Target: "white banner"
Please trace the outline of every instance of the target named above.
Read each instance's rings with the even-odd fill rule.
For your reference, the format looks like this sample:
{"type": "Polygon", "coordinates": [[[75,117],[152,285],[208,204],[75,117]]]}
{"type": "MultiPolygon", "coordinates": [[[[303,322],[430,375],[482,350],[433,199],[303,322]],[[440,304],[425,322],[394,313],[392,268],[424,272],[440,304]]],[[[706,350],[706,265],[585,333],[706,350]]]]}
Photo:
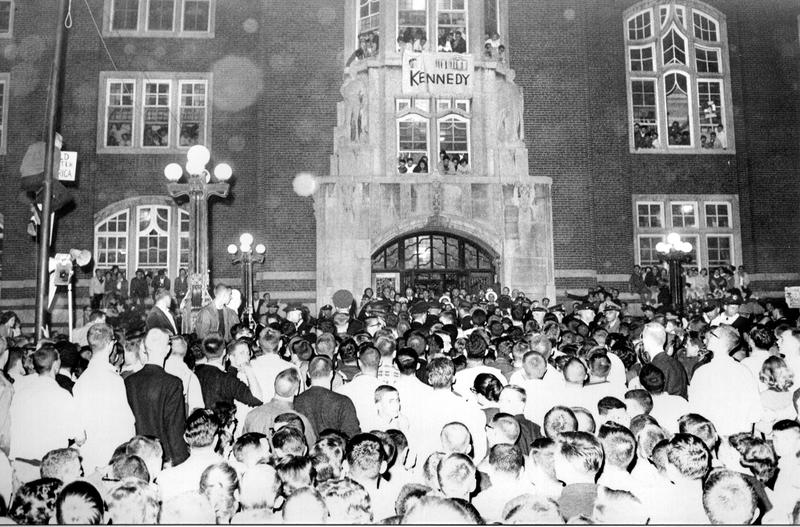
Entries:
{"type": "Polygon", "coordinates": [[[790,287],[785,287],[785,298],[788,308],[800,308],[800,287],[796,286],[790,287]]]}
{"type": "Polygon", "coordinates": [[[472,55],[465,55],[453,53],[443,53],[423,52],[421,53],[404,53],[402,59],[402,88],[404,94],[413,95],[425,94],[436,95],[471,95],[474,84],[474,61],[472,55]]]}

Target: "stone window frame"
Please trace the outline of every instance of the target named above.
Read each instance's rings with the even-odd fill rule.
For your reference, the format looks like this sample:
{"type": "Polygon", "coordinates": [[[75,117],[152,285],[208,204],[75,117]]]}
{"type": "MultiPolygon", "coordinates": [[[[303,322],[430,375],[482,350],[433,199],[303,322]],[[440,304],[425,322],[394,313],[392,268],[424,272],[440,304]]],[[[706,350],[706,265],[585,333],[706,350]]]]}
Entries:
{"type": "Polygon", "coordinates": [[[113,29],[112,25],[116,0],[104,0],[103,31],[103,36],[110,37],[143,38],[180,38],[209,39],[215,37],[215,17],[217,0],[174,0],[173,23],[173,30],[151,30],[147,29],[148,21],[150,0],[138,0],[137,29],[113,29]],[[208,29],[204,31],[188,31],[184,29],[187,2],[208,2],[208,29]]]}
{"type": "Polygon", "coordinates": [[[212,138],[213,80],[211,73],[156,72],[104,71],[99,75],[99,93],[97,137],[97,154],[164,154],[185,153],[191,145],[181,145],[181,119],[182,98],[181,87],[187,83],[206,83],[206,93],[205,137],[198,140],[197,144],[211,145],[212,138]],[[164,82],[170,82],[169,125],[169,146],[143,146],[143,140],[145,89],[145,84],[164,82]],[[133,84],[133,118],[130,146],[111,146],[107,145],[108,135],[108,115],[110,85],[121,82],[133,84]]]}
{"type": "Polygon", "coordinates": [[[363,36],[370,33],[377,33],[380,37],[380,26],[381,0],[358,0],[358,3],[356,15],[356,38],[355,45],[357,49],[359,46],[359,39],[363,36]],[[364,28],[362,25],[364,21],[371,19],[377,20],[377,23],[370,27],[364,28]],[[362,11],[366,7],[369,13],[365,16],[362,16],[362,11]],[[377,7],[377,11],[372,10],[377,7]]]}
{"type": "Polygon", "coordinates": [[[710,194],[706,195],[694,194],[673,195],[663,194],[632,195],[634,261],[638,265],[652,265],[647,263],[641,263],[641,237],[662,237],[664,242],[669,233],[678,232],[684,240],[691,242],[695,246],[696,263],[687,264],[687,267],[708,267],[709,256],[708,251],[708,239],[721,236],[730,237],[731,243],[731,265],[742,265],[742,243],[738,194],[710,194]],[[661,228],[639,227],[638,218],[638,204],[651,204],[661,203],[666,222],[661,228]],[[675,227],[672,220],[671,205],[689,203],[696,205],[696,227],[675,227]],[[706,214],[706,205],[726,205],[728,209],[728,227],[709,226],[706,214]]]}
{"type": "Polygon", "coordinates": [[[626,59],[626,89],[628,101],[628,134],[629,152],[639,154],[735,154],[735,139],[730,70],[728,35],[725,14],[698,0],[680,0],[680,4],[658,0],[644,0],[627,9],[622,17],[626,59]],[[655,81],[656,95],[656,123],[660,148],[636,148],[634,140],[634,124],[640,120],[634,113],[632,87],[633,82],[644,80],[655,81]],[[666,91],[666,78],[673,73],[679,73],[688,77],[687,88],[689,125],[691,145],[669,145],[666,91]],[[701,148],[700,135],[709,137],[712,125],[704,121],[703,108],[698,98],[700,82],[714,81],[720,83],[720,108],[716,109],[719,121],[724,127],[727,140],[727,149],[701,148]],[[674,27],[686,41],[686,64],[664,64],[664,52],[662,40],[674,27]],[[654,45],[654,71],[631,71],[630,49],[654,45]],[[715,49],[718,53],[720,71],[716,73],[698,73],[696,49],[715,49]],[[695,36],[693,18],[696,13],[716,23],[717,41],[709,42],[695,36]],[[629,23],[645,13],[650,13],[650,35],[640,39],[630,38],[629,23]],[[679,8],[683,8],[682,22],[677,14],[679,8]],[[661,21],[663,9],[667,9],[667,17],[661,21]]]}
{"type": "Polygon", "coordinates": [[[440,135],[440,122],[448,118],[454,118],[467,123],[467,154],[470,168],[473,164],[472,131],[472,102],[470,98],[461,96],[447,97],[424,96],[422,97],[399,97],[395,99],[395,131],[396,135],[395,146],[395,159],[399,158],[402,151],[400,147],[400,123],[404,121],[413,120],[420,122],[424,120],[427,124],[427,153],[429,173],[433,173],[439,162],[439,154],[441,150],[440,135]],[[439,104],[443,101],[449,101],[449,105],[445,107],[439,104]],[[420,106],[424,107],[431,111],[422,110],[420,106]],[[428,102],[424,104],[420,104],[424,101],[428,102]]]}
{"type": "MultiPolygon", "coordinates": [[[[94,253],[97,260],[99,253],[99,230],[100,226],[122,214],[127,214],[126,230],[117,236],[126,238],[126,260],[125,264],[119,264],[121,269],[125,270],[128,281],[132,278],[139,267],[138,248],[138,210],[142,207],[161,207],[169,209],[168,240],[168,258],[167,275],[172,279],[177,276],[179,268],[188,266],[188,255],[189,225],[188,219],[189,213],[185,207],[179,206],[170,198],[162,196],[142,196],[123,200],[109,205],[95,215],[94,222],[94,253]]],[[[110,263],[106,265],[96,265],[98,269],[110,269],[114,264],[110,263]]],[[[159,267],[148,267],[144,270],[153,270],[159,267]]]]}
{"type": "Polygon", "coordinates": [[[2,98],[2,103],[0,107],[0,155],[4,155],[7,154],[8,135],[8,120],[10,89],[10,73],[0,73],[0,95],[2,98]]]}
{"type": "Polygon", "coordinates": [[[9,10],[9,20],[8,29],[5,31],[0,30],[0,39],[13,38],[14,34],[15,9],[16,5],[16,0],[0,0],[0,5],[7,5],[9,10]]]}
{"type": "MultiPolygon", "coordinates": [[[[434,19],[435,23],[435,32],[431,33],[435,35],[435,44],[438,50],[439,31],[441,27],[456,31],[461,27],[447,24],[442,25],[440,21],[440,15],[445,13],[449,14],[458,13],[463,13],[464,19],[464,25],[461,29],[462,37],[465,42],[466,48],[469,52],[470,47],[469,36],[469,0],[436,0],[435,8],[436,14],[434,19]],[[452,9],[453,2],[463,2],[463,9],[452,9]],[[449,2],[450,9],[442,8],[439,5],[443,2],[449,2]]],[[[432,41],[429,38],[429,46],[432,41]]]]}

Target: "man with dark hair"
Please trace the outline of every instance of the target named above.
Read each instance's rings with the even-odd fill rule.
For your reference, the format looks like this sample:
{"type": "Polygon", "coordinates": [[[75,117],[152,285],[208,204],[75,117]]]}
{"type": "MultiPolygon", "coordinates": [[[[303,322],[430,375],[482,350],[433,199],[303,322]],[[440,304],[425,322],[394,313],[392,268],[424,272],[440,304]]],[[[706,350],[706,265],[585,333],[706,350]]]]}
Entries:
{"type": "Polygon", "coordinates": [[[226,284],[217,284],[214,289],[214,299],[198,312],[195,328],[195,332],[200,339],[204,339],[210,335],[218,335],[226,342],[230,341],[233,337],[230,333],[231,328],[239,322],[238,314],[227,306],[231,298],[231,290],[226,284]]]}
{"type": "Polygon", "coordinates": [[[608,422],[613,422],[625,426],[629,426],[630,422],[630,417],[628,414],[626,404],[619,399],[614,397],[604,397],[597,402],[597,410],[599,419],[597,424],[600,426],[608,422]]]}
{"type": "MultiPolygon", "coordinates": [[[[741,364],[747,367],[753,375],[758,382],[762,364],[771,356],[771,349],[775,345],[776,339],[774,333],[765,326],[761,325],[755,325],[749,332],[744,334],[744,339],[748,343],[750,350],[748,356],[741,360],[741,364]]],[[[767,387],[759,385],[759,389],[762,391],[767,387]]]]}
{"type": "MultiPolygon", "coordinates": [[[[456,373],[452,391],[462,396],[466,401],[474,401],[474,396],[472,390],[475,379],[480,373],[487,373],[495,376],[504,385],[508,384],[508,381],[499,369],[484,365],[487,354],[488,345],[487,338],[480,329],[472,332],[469,337],[467,343],[467,364],[466,368],[456,373]]],[[[475,321],[473,314],[473,324],[475,321]]]]}
{"type": "Polygon", "coordinates": [[[289,368],[282,371],[274,378],[274,397],[269,401],[247,413],[244,423],[243,433],[256,432],[269,436],[269,432],[274,426],[275,418],[281,414],[290,413],[296,414],[303,422],[306,440],[309,446],[316,443],[316,432],[312,424],[307,417],[294,409],[294,400],[300,390],[300,380],[298,372],[295,368],[289,368]]]}
{"type": "Polygon", "coordinates": [[[665,390],[666,380],[662,371],[652,364],[644,364],[640,372],[639,377],[640,384],[650,394],[653,406],[649,414],[657,420],[661,426],[671,433],[678,433],[678,419],[689,412],[689,404],[684,398],[668,394],[665,390]]]}
{"type": "Polygon", "coordinates": [[[729,470],[715,470],[709,475],[703,486],[702,504],[708,518],[713,525],[749,525],[758,517],[757,496],[752,486],[741,473],[729,470]]]}
{"type": "Polygon", "coordinates": [[[154,294],[155,304],[148,314],[146,321],[146,329],[148,330],[155,327],[160,328],[166,331],[171,335],[175,335],[180,333],[179,329],[170,310],[172,301],[172,297],[168,289],[157,289],[154,294]]]}
{"type": "Polygon", "coordinates": [[[211,408],[220,400],[231,404],[235,400],[251,407],[261,406],[262,401],[257,397],[261,395],[261,389],[252,368],[249,363],[249,344],[245,341],[235,341],[225,347],[222,337],[212,335],[203,339],[203,347],[206,363],[197,365],[195,369],[195,373],[200,383],[204,402],[207,408],[211,408]],[[238,377],[235,368],[240,368],[246,375],[249,385],[241,381],[238,377]],[[232,367],[230,371],[225,370],[224,361],[227,351],[232,367]]]}
{"type": "Polygon", "coordinates": [[[185,461],[189,454],[184,438],[185,406],[183,394],[183,384],[179,378],[166,373],[163,367],[169,351],[169,334],[157,327],[148,331],[144,344],[144,354],[147,362],[142,369],[126,378],[125,383],[128,402],[135,418],[136,434],[155,437],[160,440],[167,460],[175,466],[185,461]]]}
{"type": "Polygon", "coordinates": [[[565,432],[558,436],[554,462],[556,477],[566,484],[558,500],[560,514],[565,521],[580,515],[591,517],[597,495],[598,486],[595,482],[604,460],[603,448],[599,441],[591,434],[584,432],[565,432]]]}
{"type": "Polygon", "coordinates": [[[359,350],[358,357],[359,373],[349,382],[336,389],[335,392],[348,397],[354,405],[360,423],[374,422],[375,418],[375,408],[374,401],[375,391],[380,385],[377,377],[381,359],[380,353],[373,345],[365,345],[359,350]]]}
{"type": "Polygon", "coordinates": [[[673,485],[661,485],[657,500],[650,500],[651,510],[651,521],[655,524],[691,524],[704,523],[708,521],[702,502],[703,492],[703,480],[708,473],[710,467],[711,455],[706,445],[698,437],[688,434],[678,433],[666,445],[666,476],[673,485]]]}
{"type": "Polygon", "coordinates": [[[213,411],[206,409],[200,409],[193,412],[186,421],[185,426],[184,438],[189,447],[190,454],[187,460],[179,465],[168,468],[161,472],[158,478],[158,484],[162,500],[165,501],[184,492],[197,489],[202,474],[208,466],[222,461],[221,456],[214,451],[218,439],[219,423],[213,411]]]}
{"type": "Polygon", "coordinates": [[[294,398],[294,409],[309,419],[315,431],[321,432],[327,429],[339,430],[350,437],[354,436],[360,432],[360,426],[354,405],[348,397],[333,392],[330,388],[334,373],[331,360],[325,356],[316,356],[309,361],[308,374],[311,386],[294,398]]]}
{"type": "Polygon", "coordinates": [[[127,399],[125,383],[111,363],[116,341],[112,327],[103,323],[97,323],[89,329],[88,339],[92,349],[92,357],[87,368],[73,386],[73,397],[86,429],[86,441],[82,450],[86,471],[91,474],[96,468],[106,466],[111,458],[115,447],[131,438],[135,433],[135,420],[127,399]]]}
{"type": "Polygon", "coordinates": [[[433,389],[429,395],[423,412],[411,418],[409,436],[417,451],[419,459],[427,459],[428,455],[438,450],[440,442],[439,434],[445,424],[455,421],[463,423],[470,431],[475,451],[475,459],[482,459],[486,451],[486,436],[485,432],[486,418],[482,410],[453,392],[452,388],[455,374],[455,367],[451,359],[444,357],[438,357],[431,360],[428,366],[428,383],[433,389]]]}
{"type": "Polygon", "coordinates": [[[382,479],[381,475],[386,472],[388,466],[383,446],[380,439],[372,434],[358,434],[348,442],[345,457],[349,472],[349,477],[362,485],[370,495],[375,521],[379,521],[394,515],[394,509],[395,499],[400,488],[382,479]]]}
{"type": "Polygon", "coordinates": [[[491,479],[492,486],[479,493],[474,499],[473,504],[487,523],[502,521],[502,513],[507,502],[517,496],[525,494],[535,494],[535,490],[532,484],[524,477],[525,471],[524,457],[517,447],[510,444],[496,444],[489,449],[488,460],[488,473],[491,479]]]}
{"type": "Polygon", "coordinates": [[[398,369],[400,374],[394,385],[400,396],[403,413],[408,416],[415,416],[424,411],[428,403],[428,397],[432,392],[432,388],[420,380],[417,376],[417,372],[420,367],[420,360],[416,351],[409,347],[399,349],[395,356],[394,362],[398,369]]]}
{"type": "Polygon", "coordinates": [[[57,384],[55,378],[60,366],[60,362],[57,351],[50,345],[45,344],[33,353],[33,362],[35,373],[23,389],[14,394],[10,407],[11,433],[10,458],[14,460],[13,465],[19,481],[25,483],[38,478],[40,461],[51,450],[68,447],[70,441],[74,441],[80,446],[86,439],[81,415],[72,395],[57,384]]]}

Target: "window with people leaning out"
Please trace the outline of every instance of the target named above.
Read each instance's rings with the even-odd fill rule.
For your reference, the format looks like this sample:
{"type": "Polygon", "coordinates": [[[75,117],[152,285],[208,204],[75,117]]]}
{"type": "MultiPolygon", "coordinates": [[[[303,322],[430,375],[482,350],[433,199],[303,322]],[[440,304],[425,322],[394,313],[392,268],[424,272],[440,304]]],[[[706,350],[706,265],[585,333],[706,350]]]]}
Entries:
{"type": "Polygon", "coordinates": [[[471,103],[470,99],[436,98],[402,98],[396,100],[398,160],[398,173],[403,174],[410,173],[471,174],[470,159],[470,141],[471,103]],[[431,161],[430,152],[438,152],[438,157],[431,161]]]}
{"type": "Polygon", "coordinates": [[[687,0],[681,3],[647,0],[628,9],[625,18],[626,57],[630,124],[630,144],[633,152],[699,153],[720,152],[732,149],[734,142],[731,134],[730,83],[728,56],[727,33],[724,14],[699,1],[687,0]]]}

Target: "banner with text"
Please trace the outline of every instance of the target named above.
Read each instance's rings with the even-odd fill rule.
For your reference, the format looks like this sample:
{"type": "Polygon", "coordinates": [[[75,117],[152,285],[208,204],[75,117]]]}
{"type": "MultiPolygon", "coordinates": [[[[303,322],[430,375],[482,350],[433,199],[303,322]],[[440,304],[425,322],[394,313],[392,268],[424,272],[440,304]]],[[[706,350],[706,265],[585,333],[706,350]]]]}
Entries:
{"type": "Polygon", "coordinates": [[[402,84],[403,93],[409,95],[471,95],[474,84],[474,63],[472,55],[466,55],[450,53],[441,53],[423,52],[421,53],[404,53],[402,59],[402,84]]]}

